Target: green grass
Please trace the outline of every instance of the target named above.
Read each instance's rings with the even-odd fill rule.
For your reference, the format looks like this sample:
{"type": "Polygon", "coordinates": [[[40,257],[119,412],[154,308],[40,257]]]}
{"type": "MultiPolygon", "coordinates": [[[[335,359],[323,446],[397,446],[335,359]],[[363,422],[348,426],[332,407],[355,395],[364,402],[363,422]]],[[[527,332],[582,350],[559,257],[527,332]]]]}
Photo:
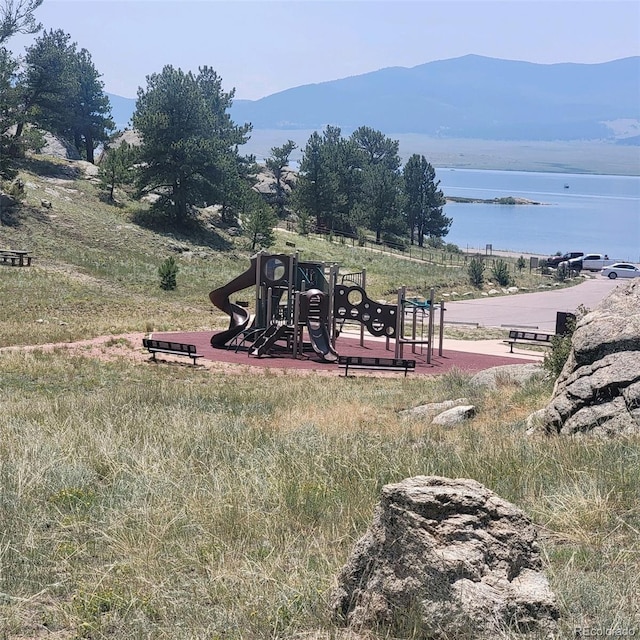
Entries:
{"type": "MultiPolygon", "coordinates": [[[[248,268],[250,256],[245,239],[231,236],[205,218],[197,231],[187,236],[135,223],[148,217],[145,206],[123,198],[125,205],[117,207],[103,202],[95,184],[78,173],[64,161],[30,160],[20,174],[27,187],[25,205],[0,228],[0,247],[25,248],[35,256],[32,268],[2,268],[0,320],[3,324],[0,347],[81,339],[99,335],[156,330],[206,330],[224,327],[228,319],[212,308],[207,294],[248,268]],[[171,255],[178,263],[177,290],[162,291],[157,268],[171,255]],[[43,198],[53,203],[50,210],[40,206],[43,198]]],[[[291,253],[285,242],[294,240],[302,260],[340,264],[341,273],[367,270],[367,292],[370,298],[396,302],[398,288],[407,286],[407,295],[428,298],[433,287],[437,300],[479,296],[481,292],[470,287],[464,257],[432,251],[433,263],[403,259],[320,237],[303,237],[280,231],[273,252],[291,253]]],[[[518,287],[530,291],[545,283],[537,274],[515,273],[515,259],[509,261],[518,287]]],[[[484,290],[495,287],[489,280],[484,290]]],[[[245,293],[251,300],[252,288],[245,293]]]]}
{"type": "MultiPolygon", "coordinates": [[[[546,404],[552,383],[541,381],[520,387],[504,383],[492,393],[476,388],[463,373],[388,379],[299,376],[294,373],[224,373],[184,366],[150,366],[125,357],[105,362],[60,351],[18,350],[0,354],[0,639],[22,640],[35,637],[185,640],[242,640],[301,637],[340,637],[329,610],[333,582],[355,543],[368,527],[382,485],[419,474],[474,478],[524,510],[538,524],[545,566],[562,611],[560,638],[575,637],[574,629],[640,629],[638,578],[640,574],[639,440],[535,439],[524,436],[526,416],[546,404]],[[448,429],[401,417],[400,411],[417,405],[466,396],[478,408],[477,416],[461,427],[448,429]]],[[[224,319],[211,311],[207,293],[247,267],[248,255],[238,239],[207,231],[196,240],[160,234],[132,223],[136,210],[104,206],[87,181],[69,202],[46,191],[55,206],[43,213],[38,206],[45,184],[37,174],[27,174],[29,205],[11,225],[0,227],[0,245],[28,247],[37,257],[32,268],[0,268],[0,345],[41,344],[101,335],[114,335],[153,328],[192,330],[222,325],[224,319]],[[162,292],[156,269],[169,253],[179,259],[178,289],[162,292]]],[[[373,298],[388,296],[399,284],[410,284],[414,291],[460,285],[452,269],[414,264],[314,238],[295,238],[304,259],[340,262],[348,271],[366,267],[373,298]]],[[[286,250],[284,233],[274,250],[286,250]]],[[[404,637],[422,638],[418,630],[404,637]]]]}
{"type": "Polygon", "coordinates": [[[637,504],[638,443],[524,438],[524,417],[546,399],[550,388],[542,382],[523,389],[504,384],[494,395],[477,391],[463,374],[390,380],[299,377],[295,375],[216,375],[192,368],[150,367],[123,361],[100,363],[89,359],[37,352],[3,354],[0,428],[1,512],[3,527],[0,630],[8,637],[26,637],[46,621],[49,630],[71,630],[75,637],[232,638],[286,637],[315,629],[332,630],[329,606],[332,582],[358,537],[366,530],[382,485],[419,474],[474,478],[524,509],[539,524],[549,575],[564,612],[563,627],[631,623],[638,618],[637,587],[640,516],[637,504]],[[478,417],[456,431],[401,418],[398,410],[465,394],[479,408],[478,417]]]}

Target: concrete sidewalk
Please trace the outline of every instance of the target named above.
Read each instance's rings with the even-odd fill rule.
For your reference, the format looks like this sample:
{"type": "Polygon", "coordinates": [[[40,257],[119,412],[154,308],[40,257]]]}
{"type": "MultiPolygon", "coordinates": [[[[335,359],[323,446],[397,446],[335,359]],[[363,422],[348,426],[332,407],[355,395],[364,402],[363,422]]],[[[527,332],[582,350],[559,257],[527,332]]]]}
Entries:
{"type": "MultiPolygon", "coordinates": [[[[443,350],[499,356],[508,358],[521,359],[525,358],[542,362],[548,349],[538,350],[527,349],[520,345],[514,345],[513,349],[513,353],[510,352],[509,345],[500,339],[478,340],[457,340],[444,338],[443,343],[443,350]]],[[[435,349],[437,353],[438,344],[436,339],[435,349]]]]}
{"type": "Polygon", "coordinates": [[[625,283],[618,280],[612,280],[599,276],[590,277],[580,284],[560,289],[551,289],[530,293],[521,293],[453,302],[445,302],[445,336],[447,323],[472,324],[488,327],[535,329],[549,333],[555,333],[557,312],[575,313],[581,305],[590,311],[616,287],[625,283]]]}
{"type": "MultiPolygon", "coordinates": [[[[445,328],[442,348],[444,352],[451,351],[488,355],[521,360],[525,358],[542,362],[547,350],[532,350],[520,345],[514,345],[512,354],[508,346],[502,339],[471,340],[451,339],[446,338],[446,326],[445,328]]],[[[354,330],[343,330],[342,335],[354,340],[359,339],[359,333],[354,330]]],[[[381,337],[376,337],[366,334],[365,341],[375,341],[384,342],[387,338],[381,337]]],[[[410,357],[412,344],[404,344],[404,357],[410,357]]],[[[437,354],[439,347],[439,338],[435,336],[432,353],[437,354]]],[[[426,353],[426,344],[424,345],[415,345],[416,352],[420,353],[422,349],[426,353]]],[[[396,343],[392,340],[392,345],[396,343]]]]}

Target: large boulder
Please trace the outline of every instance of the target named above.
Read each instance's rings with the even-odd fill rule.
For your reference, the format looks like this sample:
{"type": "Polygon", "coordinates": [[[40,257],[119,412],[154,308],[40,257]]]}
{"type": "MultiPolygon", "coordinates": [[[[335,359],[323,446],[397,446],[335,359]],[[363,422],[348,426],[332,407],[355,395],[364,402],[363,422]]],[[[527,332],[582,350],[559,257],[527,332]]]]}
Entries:
{"type": "Polygon", "coordinates": [[[472,377],[470,381],[472,385],[485,387],[488,389],[495,390],[502,384],[514,384],[522,386],[531,380],[545,378],[547,374],[541,365],[536,363],[529,364],[503,365],[490,368],[479,372],[472,377]]]}
{"type": "Polygon", "coordinates": [[[69,160],[80,160],[80,154],[73,144],[61,137],[46,131],[44,134],[45,145],[41,151],[41,154],[69,160]]]}
{"type": "Polygon", "coordinates": [[[640,434],[640,313],[640,279],[618,285],[593,311],[586,314],[578,323],[574,332],[569,357],[555,384],[552,398],[547,407],[529,417],[530,432],[540,431],[547,434],[616,436],[640,434]]]}
{"type": "Polygon", "coordinates": [[[493,637],[508,629],[513,632],[553,631],[559,614],[554,596],[544,575],[534,525],[523,512],[474,480],[419,476],[383,487],[381,499],[376,509],[371,527],[356,545],[340,575],[334,595],[333,609],[338,620],[355,630],[397,627],[409,621],[430,638],[493,637]]]}

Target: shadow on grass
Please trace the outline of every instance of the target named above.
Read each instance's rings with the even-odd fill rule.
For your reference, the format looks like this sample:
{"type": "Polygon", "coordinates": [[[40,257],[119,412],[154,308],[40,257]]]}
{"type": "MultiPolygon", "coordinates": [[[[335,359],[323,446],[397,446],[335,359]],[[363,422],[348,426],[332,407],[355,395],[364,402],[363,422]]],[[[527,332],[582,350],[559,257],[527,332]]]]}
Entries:
{"type": "Polygon", "coordinates": [[[12,207],[3,208],[0,212],[0,226],[17,228],[21,226],[24,221],[28,219],[36,221],[43,224],[49,222],[49,217],[47,213],[39,208],[22,204],[18,204],[12,207]]]}
{"type": "Polygon", "coordinates": [[[54,161],[45,157],[29,156],[20,160],[19,166],[23,169],[29,171],[37,175],[52,178],[68,179],[70,180],[79,178],[83,173],[78,167],[68,164],[64,160],[54,161]]]}
{"type": "Polygon", "coordinates": [[[145,209],[137,209],[132,212],[131,217],[132,222],[157,234],[168,236],[175,240],[181,240],[199,244],[220,252],[229,251],[235,248],[232,242],[222,236],[199,220],[189,219],[179,224],[165,214],[157,211],[145,209]]]}

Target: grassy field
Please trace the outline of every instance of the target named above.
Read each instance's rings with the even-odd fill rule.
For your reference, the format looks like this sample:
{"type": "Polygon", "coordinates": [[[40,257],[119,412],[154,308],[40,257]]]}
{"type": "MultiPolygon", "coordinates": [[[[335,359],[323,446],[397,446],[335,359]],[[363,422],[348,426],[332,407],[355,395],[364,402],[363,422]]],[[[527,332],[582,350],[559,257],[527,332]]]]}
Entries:
{"type": "MultiPolygon", "coordinates": [[[[357,539],[366,531],[382,485],[419,474],[474,478],[524,510],[537,523],[547,572],[563,613],[558,636],[640,634],[640,444],[637,439],[614,441],[528,438],[524,434],[525,416],[544,405],[551,393],[552,379],[519,386],[503,383],[494,392],[475,387],[463,373],[388,379],[299,376],[294,373],[222,374],[185,365],[152,366],[125,356],[106,362],[56,349],[0,351],[0,638],[223,640],[341,637],[328,609],[334,580],[357,539]],[[465,396],[478,408],[477,416],[460,427],[448,429],[401,417],[400,411],[417,405],[465,396]]],[[[115,207],[102,203],[91,180],[71,176],[67,164],[40,165],[22,173],[27,186],[27,206],[0,227],[0,245],[28,249],[37,257],[32,268],[0,267],[0,346],[35,345],[150,330],[192,330],[222,327],[226,319],[211,310],[206,294],[246,268],[249,255],[241,239],[207,226],[192,237],[177,236],[139,223],[145,213],[131,205],[115,207]],[[159,289],[158,266],[169,254],[179,260],[178,288],[168,293],[159,289]],[[52,202],[51,210],[40,207],[42,198],[52,202]]],[[[434,286],[440,294],[467,287],[464,267],[448,266],[446,257],[426,265],[320,239],[294,237],[303,258],[339,262],[347,272],[365,267],[372,298],[390,297],[404,283],[421,296],[434,286]]],[[[284,251],[291,234],[282,234],[275,249],[284,251]]],[[[372,637],[399,637],[392,628],[372,637]]]]}

